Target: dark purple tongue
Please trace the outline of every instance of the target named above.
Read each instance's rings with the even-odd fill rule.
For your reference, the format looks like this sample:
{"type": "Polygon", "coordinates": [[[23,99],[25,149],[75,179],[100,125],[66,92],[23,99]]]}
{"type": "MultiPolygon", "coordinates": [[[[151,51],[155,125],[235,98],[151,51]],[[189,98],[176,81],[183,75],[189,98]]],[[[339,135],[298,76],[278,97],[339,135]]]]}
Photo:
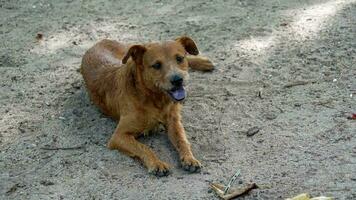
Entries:
{"type": "Polygon", "coordinates": [[[170,96],[174,99],[174,100],[179,101],[183,100],[186,96],[186,93],[184,87],[182,87],[169,91],[170,96]]]}

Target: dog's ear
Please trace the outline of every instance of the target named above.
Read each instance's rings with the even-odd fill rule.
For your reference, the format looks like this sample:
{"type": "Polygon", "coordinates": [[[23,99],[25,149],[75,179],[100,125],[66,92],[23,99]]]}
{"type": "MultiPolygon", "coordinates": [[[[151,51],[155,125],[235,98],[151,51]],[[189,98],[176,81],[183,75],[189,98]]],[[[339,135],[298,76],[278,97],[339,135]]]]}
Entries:
{"type": "Polygon", "coordinates": [[[129,58],[131,57],[133,61],[137,64],[142,64],[143,53],[144,54],[146,50],[146,48],[144,46],[140,45],[132,45],[122,60],[122,63],[125,64],[126,64],[129,58]]]}
{"type": "Polygon", "coordinates": [[[194,55],[198,55],[199,53],[199,51],[194,41],[189,37],[185,36],[182,36],[174,40],[180,43],[185,49],[189,54],[194,55]]]}

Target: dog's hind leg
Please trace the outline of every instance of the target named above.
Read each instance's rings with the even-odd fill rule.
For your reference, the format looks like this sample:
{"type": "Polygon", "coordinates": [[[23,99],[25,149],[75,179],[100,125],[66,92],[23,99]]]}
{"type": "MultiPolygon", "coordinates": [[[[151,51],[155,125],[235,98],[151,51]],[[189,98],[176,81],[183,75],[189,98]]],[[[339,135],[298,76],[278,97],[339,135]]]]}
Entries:
{"type": "Polygon", "coordinates": [[[129,46],[120,42],[113,40],[104,39],[98,43],[98,44],[96,45],[100,47],[97,49],[106,51],[104,50],[108,51],[106,52],[112,54],[112,56],[120,60],[122,60],[126,53],[129,48],[129,46]]]}
{"type": "Polygon", "coordinates": [[[157,176],[165,176],[169,174],[170,166],[166,163],[158,159],[154,152],[147,146],[143,144],[136,140],[135,135],[139,131],[132,126],[132,122],[126,118],[121,118],[119,123],[114,133],[108,143],[108,149],[116,149],[130,156],[130,157],[134,157],[139,158],[148,169],[149,172],[157,176]]]}
{"type": "Polygon", "coordinates": [[[201,56],[188,55],[187,58],[189,65],[189,67],[195,70],[204,71],[210,71],[214,70],[214,66],[213,64],[207,57],[201,56]]]}

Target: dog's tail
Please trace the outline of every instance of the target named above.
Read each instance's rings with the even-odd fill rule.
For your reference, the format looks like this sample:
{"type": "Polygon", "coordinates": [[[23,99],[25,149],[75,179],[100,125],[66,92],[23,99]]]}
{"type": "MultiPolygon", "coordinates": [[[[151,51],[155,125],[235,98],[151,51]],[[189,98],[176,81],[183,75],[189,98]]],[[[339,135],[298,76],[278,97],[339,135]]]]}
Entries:
{"type": "Polygon", "coordinates": [[[201,56],[196,56],[190,55],[186,58],[188,59],[189,67],[192,69],[202,71],[210,71],[214,70],[215,66],[214,65],[208,58],[201,56]]]}

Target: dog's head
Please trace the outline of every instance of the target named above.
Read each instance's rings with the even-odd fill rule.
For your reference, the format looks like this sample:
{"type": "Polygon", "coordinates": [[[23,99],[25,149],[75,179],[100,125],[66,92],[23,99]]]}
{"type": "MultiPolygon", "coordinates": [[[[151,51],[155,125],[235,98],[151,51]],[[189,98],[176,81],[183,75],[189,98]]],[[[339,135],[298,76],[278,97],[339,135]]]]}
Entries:
{"type": "Polygon", "coordinates": [[[182,101],[186,96],[186,92],[184,87],[188,78],[188,61],[186,57],[187,54],[198,55],[199,52],[195,43],[191,38],[183,36],[173,41],[168,41],[160,43],[151,43],[143,45],[135,45],[131,46],[122,61],[125,64],[130,57],[136,64],[136,69],[139,73],[141,80],[146,87],[153,91],[160,91],[167,94],[175,101],[182,101]]]}

